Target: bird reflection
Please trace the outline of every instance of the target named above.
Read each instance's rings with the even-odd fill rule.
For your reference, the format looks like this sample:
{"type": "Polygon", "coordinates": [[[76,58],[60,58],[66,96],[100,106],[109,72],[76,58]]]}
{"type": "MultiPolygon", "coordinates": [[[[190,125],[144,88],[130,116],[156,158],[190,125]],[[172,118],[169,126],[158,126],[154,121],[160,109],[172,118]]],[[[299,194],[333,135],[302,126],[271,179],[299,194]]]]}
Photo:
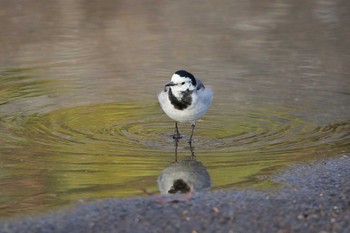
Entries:
{"type": "Polygon", "coordinates": [[[209,174],[207,170],[202,163],[196,160],[196,158],[193,147],[190,145],[190,156],[188,156],[182,160],[178,160],[178,141],[177,138],[174,142],[175,146],[174,158],[174,162],[170,163],[162,172],[158,178],[158,186],[161,193],[163,195],[184,194],[192,192],[198,192],[208,190],[211,186],[211,182],[209,174]]]}

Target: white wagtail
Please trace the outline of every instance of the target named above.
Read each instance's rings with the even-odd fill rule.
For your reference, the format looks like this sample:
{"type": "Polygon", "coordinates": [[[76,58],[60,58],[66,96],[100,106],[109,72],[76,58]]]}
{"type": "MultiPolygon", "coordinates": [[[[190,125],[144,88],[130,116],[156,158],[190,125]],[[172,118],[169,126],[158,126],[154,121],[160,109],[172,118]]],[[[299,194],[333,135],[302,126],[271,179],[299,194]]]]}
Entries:
{"type": "Polygon", "coordinates": [[[178,129],[177,122],[183,123],[187,122],[191,123],[192,128],[191,135],[189,141],[190,146],[191,144],[196,121],[200,118],[206,113],[208,109],[211,104],[213,96],[212,92],[210,88],[205,88],[202,82],[194,77],[192,74],[184,70],[179,70],[174,73],[172,77],[170,82],[166,84],[163,91],[158,94],[158,99],[163,110],[171,119],[175,120],[175,132],[174,139],[179,140],[181,136],[178,129]]]}

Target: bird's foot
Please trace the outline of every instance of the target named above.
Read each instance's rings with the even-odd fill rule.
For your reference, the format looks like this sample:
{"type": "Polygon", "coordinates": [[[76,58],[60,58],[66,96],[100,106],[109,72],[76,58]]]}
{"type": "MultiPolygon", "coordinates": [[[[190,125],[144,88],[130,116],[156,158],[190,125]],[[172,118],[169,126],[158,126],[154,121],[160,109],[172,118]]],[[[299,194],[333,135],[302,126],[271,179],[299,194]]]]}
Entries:
{"type": "Polygon", "coordinates": [[[181,134],[177,133],[175,133],[172,137],[173,139],[177,141],[183,138],[183,136],[181,134]]]}
{"type": "Polygon", "coordinates": [[[191,138],[188,142],[188,143],[190,147],[191,148],[192,148],[192,144],[193,140],[191,138]]]}

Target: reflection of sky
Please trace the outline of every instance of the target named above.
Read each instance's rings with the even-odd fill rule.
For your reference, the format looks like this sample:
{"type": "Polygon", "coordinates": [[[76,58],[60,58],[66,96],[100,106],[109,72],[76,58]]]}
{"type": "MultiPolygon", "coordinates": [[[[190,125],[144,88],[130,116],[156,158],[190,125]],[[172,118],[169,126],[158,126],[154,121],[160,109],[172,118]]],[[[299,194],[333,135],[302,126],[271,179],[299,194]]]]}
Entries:
{"type": "MultiPolygon", "coordinates": [[[[330,98],[334,92],[348,92],[345,84],[349,68],[348,44],[349,32],[345,11],[335,11],[340,7],[337,2],[320,1],[315,5],[293,1],[283,3],[236,3],[228,0],[212,6],[210,1],[197,4],[178,3],[137,4],[129,2],[106,1],[99,3],[92,1],[81,4],[77,1],[54,1],[49,4],[40,5],[34,1],[8,2],[3,4],[0,39],[3,51],[0,56],[0,64],[5,67],[43,67],[43,71],[39,73],[48,79],[63,80],[62,84],[67,90],[67,98],[59,96],[54,100],[65,106],[73,103],[109,102],[140,99],[154,101],[154,97],[165,81],[169,79],[172,73],[179,68],[187,69],[214,87],[216,100],[233,99],[251,104],[259,102],[259,105],[279,102],[294,103],[300,101],[316,106],[321,103],[333,112],[349,113],[343,110],[334,108],[334,103],[345,105],[346,99],[341,96],[330,98]],[[323,20],[335,14],[340,20],[323,20]]],[[[47,104],[45,99],[38,99],[47,104]]]]}

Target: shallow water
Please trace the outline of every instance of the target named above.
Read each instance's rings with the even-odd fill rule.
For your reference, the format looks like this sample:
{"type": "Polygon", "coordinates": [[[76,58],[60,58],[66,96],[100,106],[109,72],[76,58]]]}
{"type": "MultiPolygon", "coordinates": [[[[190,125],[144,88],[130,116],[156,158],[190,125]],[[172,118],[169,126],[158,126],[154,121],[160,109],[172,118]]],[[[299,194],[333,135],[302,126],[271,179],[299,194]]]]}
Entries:
{"type": "MultiPolygon", "coordinates": [[[[210,176],[212,189],[229,188],[271,188],[275,185],[268,177],[291,164],[350,152],[350,29],[348,25],[350,4],[345,1],[314,0],[309,2],[289,0],[256,2],[244,1],[223,1],[217,2],[203,1],[189,5],[186,1],[151,1],[141,4],[135,1],[51,1],[47,5],[33,1],[18,2],[12,1],[1,3],[0,18],[0,176],[0,216],[5,217],[14,215],[45,211],[79,201],[100,198],[145,195],[142,189],[158,193],[157,178],[166,167],[174,161],[175,146],[171,136],[174,124],[160,109],[156,96],[177,69],[187,69],[214,90],[214,100],[211,109],[197,125],[194,137],[194,152],[197,160],[205,166],[210,176]]],[[[179,143],[177,158],[180,162],[192,154],[186,142],[190,131],[190,125],[180,124],[180,131],[186,136],[179,143]]]]}

